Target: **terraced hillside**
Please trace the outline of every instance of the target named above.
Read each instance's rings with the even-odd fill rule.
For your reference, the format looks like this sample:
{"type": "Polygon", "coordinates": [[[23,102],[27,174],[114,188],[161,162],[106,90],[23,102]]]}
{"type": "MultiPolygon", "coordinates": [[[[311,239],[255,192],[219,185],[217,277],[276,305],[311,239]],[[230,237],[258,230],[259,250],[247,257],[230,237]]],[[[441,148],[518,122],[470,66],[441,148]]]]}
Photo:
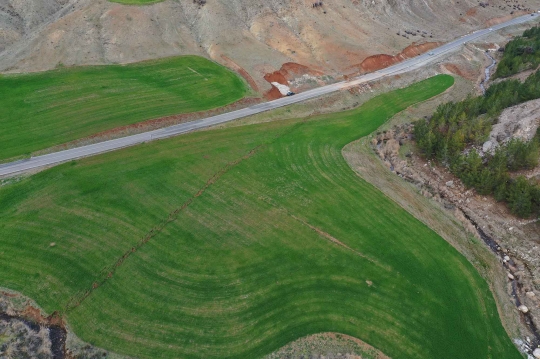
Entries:
{"type": "Polygon", "coordinates": [[[416,358],[494,358],[517,359],[521,357],[503,329],[489,288],[470,263],[445,241],[366,182],[357,177],[341,156],[342,146],[375,130],[387,119],[408,106],[441,93],[454,83],[451,76],[438,76],[401,90],[382,95],[351,111],[325,116],[200,132],[62,165],[0,189],[0,284],[32,297],[49,312],[61,311],[76,333],[92,344],[141,358],[258,358],[302,336],[320,332],[339,332],[360,338],[395,359],[416,358]]]}

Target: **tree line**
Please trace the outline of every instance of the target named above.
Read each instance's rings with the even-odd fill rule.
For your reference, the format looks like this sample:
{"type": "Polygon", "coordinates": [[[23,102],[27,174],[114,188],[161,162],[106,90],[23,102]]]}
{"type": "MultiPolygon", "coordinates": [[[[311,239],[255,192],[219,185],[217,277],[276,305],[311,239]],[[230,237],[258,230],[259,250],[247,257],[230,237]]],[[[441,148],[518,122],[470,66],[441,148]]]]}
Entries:
{"type": "Polygon", "coordinates": [[[525,70],[537,68],[540,64],[540,27],[534,27],[525,31],[522,36],[517,37],[509,42],[505,47],[503,57],[499,64],[493,78],[498,78],[507,77],[525,70]]]}
{"type": "Polygon", "coordinates": [[[535,137],[529,142],[513,139],[499,146],[491,153],[486,153],[482,158],[475,148],[481,146],[488,138],[492,127],[503,109],[528,101],[540,98],[540,70],[532,74],[522,83],[518,80],[508,80],[492,85],[483,96],[474,97],[470,96],[463,101],[440,104],[431,118],[415,122],[414,133],[417,144],[424,156],[449,168],[451,172],[461,179],[466,186],[474,188],[481,195],[493,195],[499,201],[505,201],[512,213],[524,218],[540,215],[540,183],[521,176],[511,176],[512,172],[536,167],[539,161],[540,151],[540,128],[536,133],[535,137]]]}

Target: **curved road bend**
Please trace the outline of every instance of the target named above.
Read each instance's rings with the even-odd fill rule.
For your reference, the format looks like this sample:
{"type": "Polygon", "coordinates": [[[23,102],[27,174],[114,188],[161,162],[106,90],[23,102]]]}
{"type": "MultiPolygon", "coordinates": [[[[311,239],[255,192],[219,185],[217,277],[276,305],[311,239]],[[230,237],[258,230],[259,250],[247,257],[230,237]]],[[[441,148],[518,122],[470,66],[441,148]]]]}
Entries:
{"type": "Polygon", "coordinates": [[[483,29],[461,37],[426,53],[381,70],[358,77],[350,81],[344,81],[303,92],[290,97],[286,97],[263,103],[239,110],[190,122],[129,136],[75,148],[39,156],[28,159],[0,165],[0,177],[11,175],[30,170],[119,149],[149,141],[178,135],[245,117],[310,99],[385,77],[410,71],[421,67],[459,48],[465,43],[475,40],[492,32],[506,27],[523,23],[540,18],[540,14],[536,13],[522,16],[494,26],[488,29],[483,29]]]}

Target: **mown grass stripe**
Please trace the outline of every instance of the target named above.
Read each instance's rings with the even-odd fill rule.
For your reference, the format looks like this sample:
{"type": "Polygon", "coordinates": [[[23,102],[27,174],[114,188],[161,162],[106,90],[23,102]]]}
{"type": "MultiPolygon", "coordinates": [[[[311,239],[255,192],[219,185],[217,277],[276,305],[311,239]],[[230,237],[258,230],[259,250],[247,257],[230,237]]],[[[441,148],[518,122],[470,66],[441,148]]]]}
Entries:
{"type": "Polygon", "coordinates": [[[5,204],[0,216],[0,270],[3,274],[1,284],[26,293],[51,312],[62,306],[67,298],[81,290],[102,267],[115,261],[138,238],[197,192],[214,173],[260,144],[267,143],[263,151],[231,168],[150,241],[124,261],[113,277],[65,317],[78,335],[95,345],[140,358],[258,358],[300,337],[319,332],[339,332],[360,338],[395,359],[426,358],[494,358],[517,359],[521,357],[502,327],[490,289],[467,260],[441,238],[355,174],[340,155],[344,145],[371,132],[397,112],[446,90],[454,82],[450,76],[439,76],[373,99],[356,110],[311,118],[299,127],[300,119],[201,132],[119,151],[54,168],[0,190],[0,203],[5,204]],[[310,226],[332,235],[349,248],[324,240],[310,226]],[[347,248],[375,259],[393,270],[381,268],[347,248]],[[86,230],[74,236],[70,223],[77,223],[86,230]],[[65,273],[67,260],[76,261],[76,266],[65,273]],[[61,213],[52,226],[47,220],[56,213],[61,213]],[[33,223],[32,232],[23,231],[27,222],[33,223]],[[48,245],[53,237],[58,245],[49,249],[48,245]],[[56,233],[54,228],[68,228],[66,232],[56,233]],[[302,219],[309,227],[294,219],[290,214],[302,219]]]}
{"type": "Polygon", "coordinates": [[[40,73],[4,75],[0,77],[0,144],[0,160],[22,155],[78,139],[121,126],[133,124],[141,121],[170,115],[207,110],[226,105],[242,98],[247,93],[247,87],[237,75],[222,66],[197,56],[183,56],[131,64],[65,68],[40,73]],[[199,74],[194,74],[191,69],[196,69],[199,74]]]}

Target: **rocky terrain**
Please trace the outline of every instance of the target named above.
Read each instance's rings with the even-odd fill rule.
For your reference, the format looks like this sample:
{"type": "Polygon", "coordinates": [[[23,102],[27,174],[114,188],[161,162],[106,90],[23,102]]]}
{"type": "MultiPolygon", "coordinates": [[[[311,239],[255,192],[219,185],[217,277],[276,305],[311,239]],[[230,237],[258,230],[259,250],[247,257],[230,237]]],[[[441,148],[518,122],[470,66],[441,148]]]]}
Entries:
{"type": "Polygon", "coordinates": [[[483,152],[493,152],[497,147],[513,138],[519,139],[523,141],[530,141],[535,135],[537,130],[540,125],[540,100],[533,100],[505,110],[501,115],[497,124],[495,124],[489,136],[489,140],[484,143],[483,148],[483,152]]]}
{"type": "Polygon", "coordinates": [[[0,288],[0,358],[13,359],[33,358],[42,359],[99,359],[103,358],[118,359],[128,359],[125,357],[116,355],[82,342],[70,332],[61,318],[56,313],[46,316],[34,302],[20,294],[9,290],[0,288]]]}
{"type": "Polygon", "coordinates": [[[355,338],[343,334],[335,333],[320,333],[298,339],[275,352],[264,357],[264,359],[281,359],[285,358],[290,359],[356,359],[390,359],[390,358],[371,346],[355,338]]]}
{"type": "Polygon", "coordinates": [[[181,0],[166,0],[160,3],[144,6],[128,6],[101,0],[0,0],[0,71],[37,71],[73,65],[124,63],[176,55],[193,54],[209,57],[239,72],[257,91],[268,92],[273,88],[264,77],[277,71],[288,71],[283,64],[299,64],[305,66],[298,76],[304,80],[292,85],[292,89],[313,85],[325,75],[323,81],[362,71],[369,71],[428,50],[439,42],[443,42],[472,30],[502,21],[530,10],[539,5],[533,0],[494,0],[487,3],[470,0],[376,0],[335,0],[316,3],[310,0],[212,0],[204,2],[181,0]]]}
{"type": "MultiPolygon", "coordinates": [[[[462,182],[446,169],[424,159],[414,150],[411,124],[395,125],[391,130],[378,133],[371,141],[374,150],[390,170],[407,181],[415,184],[423,195],[440,203],[474,235],[483,241],[498,257],[507,274],[507,292],[520,316],[526,335],[525,339],[516,343],[524,349],[530,352],[540,344],[540,220],[536,218],[524,220],[513,216],[504,204],[497,202],[491,197],[478,195],[472,190],[465,187],[462,182]]],[[[508,109],[503,112],[490,135],[489,146],[484,144],[486,151],[511,138],[529,139],[535,132],[540,123],[540,101],[534,100],[508,109]]],[[[540,166],[523,174],[527,177],[540,179],[540,166]]]]}

